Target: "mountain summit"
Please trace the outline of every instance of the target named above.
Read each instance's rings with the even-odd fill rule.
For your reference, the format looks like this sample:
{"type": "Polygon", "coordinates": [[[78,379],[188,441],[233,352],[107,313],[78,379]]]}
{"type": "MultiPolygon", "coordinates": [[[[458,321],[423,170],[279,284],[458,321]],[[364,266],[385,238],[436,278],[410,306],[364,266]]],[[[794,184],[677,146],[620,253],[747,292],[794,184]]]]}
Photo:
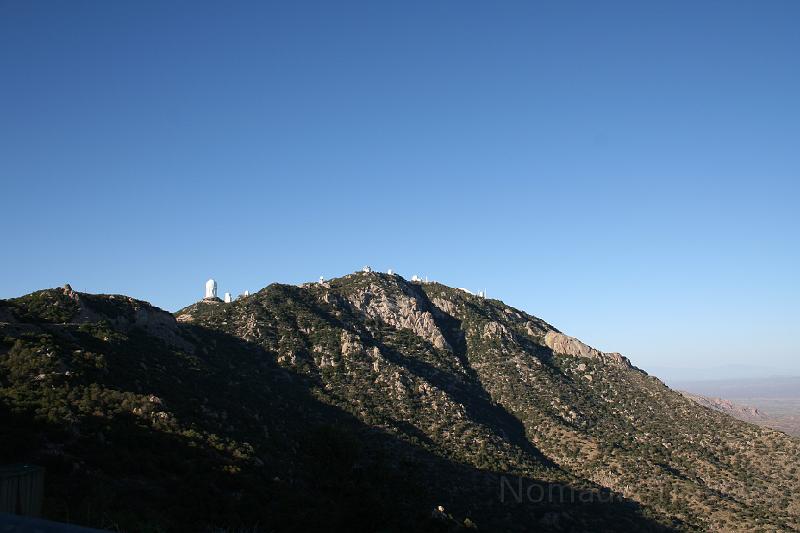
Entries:
{"type": "Polygon", "coordinates": [[[295,286],[275,284],[231,303],[203,299],[172,315],[133,298],[51,289],[0,302],[0,407],[3,461],[41,463],[47,470],[45,513],[52,518],[123,530],[197,531],[221,528],[266,530],[443,531],[477,528],[484,531],[781,530],[800,529],[800,442],[780,432],[751,425],[696,404],[634,366],[621,354],[601,352],[518,309],[437,283],[410,282],[397,275],[361,272],[324,282],[295,286]]]}

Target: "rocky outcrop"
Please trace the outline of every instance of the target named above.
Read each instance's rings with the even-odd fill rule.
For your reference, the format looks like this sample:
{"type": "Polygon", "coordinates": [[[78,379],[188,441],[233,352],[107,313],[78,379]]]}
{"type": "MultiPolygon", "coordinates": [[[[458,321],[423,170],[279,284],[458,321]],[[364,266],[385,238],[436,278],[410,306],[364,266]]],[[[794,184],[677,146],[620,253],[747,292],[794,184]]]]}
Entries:
{"type": "Polygon", "coordinates": [[[340,341],[341,357],[346,358],[351,357],[355,355],[362,354],[365,350],[363,343],[359,340],[357,336],[347,331],[342,331],[340,341]]]}
{"type": "Polygon", "coordinates": [[[347,299],[352,307],[367,317],[379,320],[393,327],[400,329],[404,328],[412,330],[415,334],[433,344],[436,348],[451,350],[450,346],[436,323],[434,316],[428,307],[426,300],[416,293],[416,289],[402,282],[398,282],[396,286],[389,290],[381,284],[373,283],[348,295],[347,299]]]}
{"type": "MultiPolygon", "coordinates": [[[[259,326],[258,320],[254,313],[249,313],[244,320],[242,326],[237,330],[237,335],[246,340],[254,340],[260,338],[262,334],[261,329],[259,326]]],[[[181,320],[179,316],[177,320],[181,320]]]]}
{"type": "Polygon", "coordinates": [[[632,366],[627,358],[616,352],[610,353],[602,352],[592,347],[573,337],[568,336],[556,331],[548,331],[544,338],[544,341],[547,347],[551,349],[555,354],[560,354],[579,357],[585,357],[600,360],[604,362],[621,366],[628,367],[632,366]]]}
{"type": "Polygon", "coordinates": [[[485,339],[489,338],[512,339],[514,338],[510,330],[503,323],[492,321],[485,324],[482,330],[481,337],[485,339]]]}
{"type": "Polygon", "coordinates": [[[188,350],[192,350],[192,345],[185,341],[178,333],[177,321],[173,315],[161,309],[133,299],[129,299],[130,303],[135,305],[134,317],[132,321],[126,323],[124,316],[118,323],[121,327],[138,328],[145,330],[150,334],[168,343],[168,344],[188,350]]]}
{"type": "Polygon", "coordinates": [[[138,328],[174,347],[192,351],[194,347],[180,336],[176,318],[170,313],[143,301],[126,296],[114,295],[90,295],[75,291],[67,284],[63,289],[64,295],[78,304],[78,311],[71,320],[75,323],[94,323],[104,320],[111,324],[115,329],[125,333],[138,328]]]}
{"type": "Polygon", "coordinates": [[[759,422],[767,419],[767,416],[754,407],[737,404],[728,400],[717,398],[703,396],[682,391],[680,391],[683,396],[705,407],[725,413],[736,418],[750,422],[759,422]]]}
{"type": "Polygon", "coordinates": [[[449,299],[441,298],[435,298],[431,300],[433,304],[439,312],[453,317],[459,317],[458,309],[455,303],[449,299]]]}

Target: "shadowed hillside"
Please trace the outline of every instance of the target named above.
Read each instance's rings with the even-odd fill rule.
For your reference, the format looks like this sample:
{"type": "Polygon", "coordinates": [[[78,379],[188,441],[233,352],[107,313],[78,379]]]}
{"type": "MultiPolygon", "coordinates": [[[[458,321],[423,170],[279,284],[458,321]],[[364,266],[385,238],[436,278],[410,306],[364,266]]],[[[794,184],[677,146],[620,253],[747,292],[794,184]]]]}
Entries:
{"type": "Polygon", "coordinates": [[[274,285],[230,304],[200,301],[172,315],[129,297],[88,295],[67,288],[42,291],[0,303],[0,401],[2,462],[32,461],[47,467],[46,513],[49,518],[127,531],[192,531],[225,528],[257,528],[266,531],[348,530],[359,531],[457,530],[578,531],[788,529],[800,527],[800,443],[780,433],[746,424],[695,404],[639,370],[620,354],[600,352],[519,310],[439,284],[421,284],[378,273],[356,273],[324,283],[301,286],[274,285]]]}

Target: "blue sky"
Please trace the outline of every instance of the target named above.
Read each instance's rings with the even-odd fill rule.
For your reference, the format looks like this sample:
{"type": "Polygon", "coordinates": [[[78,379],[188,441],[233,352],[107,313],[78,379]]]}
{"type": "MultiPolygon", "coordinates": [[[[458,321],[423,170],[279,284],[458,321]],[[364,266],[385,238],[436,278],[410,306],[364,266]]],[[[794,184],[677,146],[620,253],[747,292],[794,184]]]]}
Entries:
{"type": "Polygon", "coordinates": [[[641,367],[667,374],[674,369],[745,368],[747,373],[800,373],[799,249],[800,131],[800,4],[794,1],[552,2],[105,2],[0,2],[0,169],[4,226],[0,268],[0,298],[68,282],[81,291],[125,293],[174,311],[202,296],[204,280],[213,275],[223,292],[253,291],[275,281],[294,283],[345,274],[365,264],[475,289],[524,309],[603,350],[623,352],[641,367]]]}

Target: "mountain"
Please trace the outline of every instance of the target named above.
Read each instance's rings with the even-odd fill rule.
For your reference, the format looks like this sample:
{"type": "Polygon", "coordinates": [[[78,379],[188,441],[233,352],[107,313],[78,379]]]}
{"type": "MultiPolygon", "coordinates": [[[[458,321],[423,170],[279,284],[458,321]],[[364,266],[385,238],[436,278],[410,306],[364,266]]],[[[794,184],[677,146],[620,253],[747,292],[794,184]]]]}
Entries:
{"type": "Polygon", "coordinates": [[[125,296],[83,294],[69,288],[51,289],[0,302],[0,461],[37,463],[46,467],[45,513],[48,518],[125,531],[458,531],[670,531],[790,530],[800,528],[800,441],[780,432],[749,424],[697,404],[634,366],[623,355],[598,351],[523,311],[440,284],[409,282],[396,275],[360,272],[326,282],[297,286],[274,284],[235,302],[200,301],[172,314],[125,296]]]}
{"type": "Polygon", "coordinates": [[[767,416],[757,408],[750,406],[737,404],[728,400],[704,396],[681,391],[683,395],[701,405],[727,414],[735,418],[756,424],[766,420],[767,416]]]}
{"type": "Polygon", "coordinates": [[[769,379],[763,378],[712,380],[698,380],[682,382],[676,387],[685,390],[684,394],[701,404],[720,410],[736,418],[782,431],[793,436],[800,437],[800,377],[774,377],[769,379]],[[722,395],[726,399],[719,399],[722,395]]]}

